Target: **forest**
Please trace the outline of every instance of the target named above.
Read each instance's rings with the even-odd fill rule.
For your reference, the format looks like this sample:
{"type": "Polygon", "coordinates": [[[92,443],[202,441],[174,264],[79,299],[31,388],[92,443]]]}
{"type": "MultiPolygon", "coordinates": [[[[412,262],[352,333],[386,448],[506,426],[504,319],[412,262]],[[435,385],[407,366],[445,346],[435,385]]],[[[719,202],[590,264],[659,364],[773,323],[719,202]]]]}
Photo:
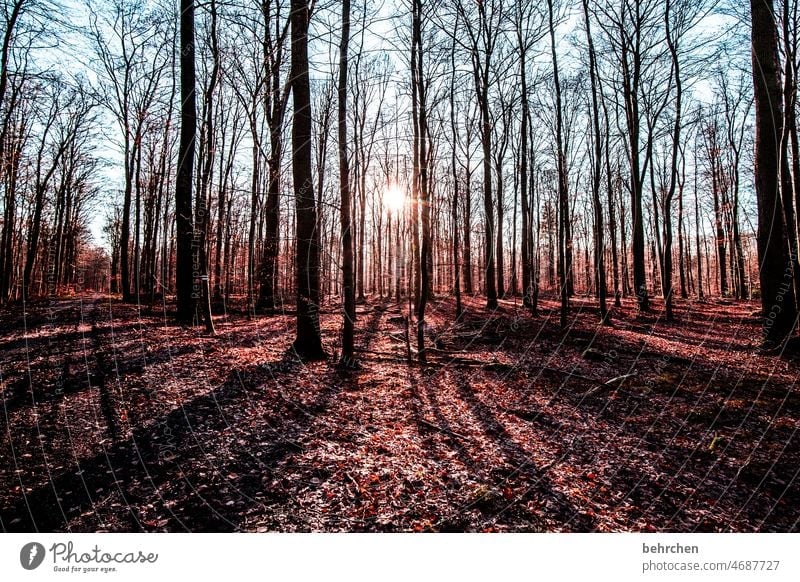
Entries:
{"type": "Polygon", "coordinates": [[[0,528],[4,531],[342,531],[421,532],[800,531],[800,429],[798,307],[800,303],[800,132],[797,118],[800,12],[797,0],[515,0],[177,0],[2,0],[0,64],[0,528]]]}

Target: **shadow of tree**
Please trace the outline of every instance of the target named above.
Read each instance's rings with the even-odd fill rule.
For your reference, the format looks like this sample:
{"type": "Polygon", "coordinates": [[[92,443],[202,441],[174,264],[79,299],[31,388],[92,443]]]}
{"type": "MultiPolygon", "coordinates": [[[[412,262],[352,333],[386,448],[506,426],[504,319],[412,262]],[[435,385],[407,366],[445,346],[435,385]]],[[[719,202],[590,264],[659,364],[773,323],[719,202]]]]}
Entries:
{"type": "MultiPolygon", "coordinates": [[[[92,511],[95,529],[114,529],[128,531],[163,529],[174,531],[236,531],[245,505],[259,504],[266,512],[269,493],[260,501],[255,499],[256,493],[264,489],[262,476],[292,453],[302,450],[302,444],[297,442],[316,415],[323,413],[338,390],[335,383],[322,381],[314,385],[314,398],[304,412],[280,399],[269,398],[272,406],[261,406],[260,400],[271,396],[268,384],[276,381],[276,374],[291,377],[298,366],[292,362],[284,360],[267,365],[260,365],[233,371],[222,385],[175,408],[146,426],[134,429],[131,437],[115,444],[90,458],[78,460],[72,468],[53,477],[48,485],[36,488],[0,511],[0,523],[5,531],[60,531],[70,528],[69,520],[92,511]],[[256,476],[240,467],[246,461],[257,472],[256,476]],[[239,424],[244,410],[248,413],[246,427],[239,424]]],[[[286,382],[283,389],[292,389],[294,382],[286,382]]]]}
{"type": "MultiPolygon", "coordinates": [[[[518,474],[530,482],[530,487],[554,502],[555,514],[550,516],[558,522],[562,522],[566,530],[585,532],[594,530],[595,526],[594,518],[578,510],[567,496],[556,488],[544,472],[540,471],[525,448],[515,441],[491,409],[478,396],[466,375],[459,371],[455,376],[458,393],[483,428],[485,434],[494,440],[511,470],[498,471],[498,475],[508,479],[518,474]]],[[[547,415],[542,414],[543,422],[547,415]]]]}

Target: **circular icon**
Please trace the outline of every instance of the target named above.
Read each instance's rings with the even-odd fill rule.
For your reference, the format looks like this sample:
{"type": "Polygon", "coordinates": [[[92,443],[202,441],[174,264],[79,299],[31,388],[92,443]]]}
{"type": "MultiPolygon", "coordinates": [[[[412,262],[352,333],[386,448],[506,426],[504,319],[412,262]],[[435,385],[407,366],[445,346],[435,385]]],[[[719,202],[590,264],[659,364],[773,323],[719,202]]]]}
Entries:
{"type": "Polygon", "coordinates": [[[33,570],[40,566],[45,557],[45,549],[42,544],[35,542],[30,542],[23,546],[20,552],[20,562],[23,568],[27,570],[33,570]]]}

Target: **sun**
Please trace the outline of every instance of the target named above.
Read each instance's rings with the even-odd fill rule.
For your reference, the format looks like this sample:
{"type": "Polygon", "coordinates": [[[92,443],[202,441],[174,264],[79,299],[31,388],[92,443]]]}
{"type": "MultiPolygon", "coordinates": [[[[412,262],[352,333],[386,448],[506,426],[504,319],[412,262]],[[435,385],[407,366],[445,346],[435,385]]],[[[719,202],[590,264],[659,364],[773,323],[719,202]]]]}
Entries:
{"type": "Polygon", "coordinates": [[[396,185],[388,185],[384,192],[384,204],[389,212],[399,212],[405,206],[406,198],[404,191],[396,185]]]}

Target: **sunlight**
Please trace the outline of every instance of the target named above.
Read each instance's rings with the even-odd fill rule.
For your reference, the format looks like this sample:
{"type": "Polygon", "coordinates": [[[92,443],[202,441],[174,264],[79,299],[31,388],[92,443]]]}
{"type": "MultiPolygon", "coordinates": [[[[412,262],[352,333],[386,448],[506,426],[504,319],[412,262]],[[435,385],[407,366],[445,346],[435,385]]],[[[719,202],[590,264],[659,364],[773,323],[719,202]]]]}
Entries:
{"type": "Polygon", "coordinates": [[[393,212],[399,212],[404,207],[406,199],[404,191],[398,186],[393,184],[386,187],[384,194],[384,204],[388,211],[393,212]]]}

